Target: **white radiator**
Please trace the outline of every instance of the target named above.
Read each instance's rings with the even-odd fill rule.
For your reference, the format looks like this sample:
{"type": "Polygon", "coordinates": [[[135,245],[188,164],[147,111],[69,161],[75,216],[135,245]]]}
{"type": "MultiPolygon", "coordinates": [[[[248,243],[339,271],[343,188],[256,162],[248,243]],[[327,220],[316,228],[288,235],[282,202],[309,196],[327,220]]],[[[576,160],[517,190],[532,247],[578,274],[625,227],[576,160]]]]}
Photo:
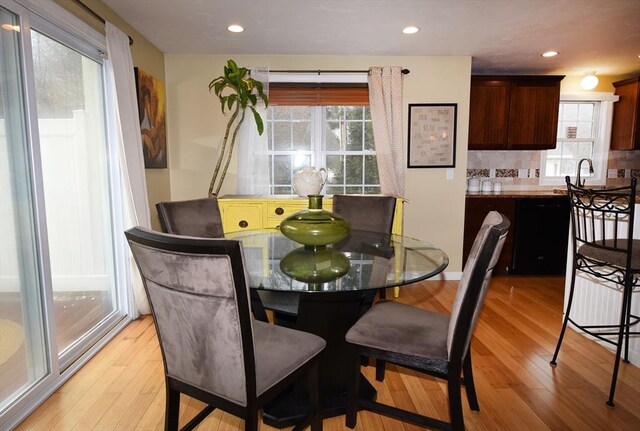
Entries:
{"type": "MultiPolygon", "coordinates": [[[[573,304],[570,317],[579,324],[585,325],[596,324],[616,324],[620,322],[620,315],[622,304],[622,291],[621,287],[581,272],[577,273],[573,304]]],[[[640,366],[640,335],[631,335],[629,346],[629,359],[632,364],[640,366]]],[[[571,235],[570,231],[567,264],[564,305],[564,309],[566,309],[571,281],[572,264],[573,256],[571,235]]],[[[631,310],[633,315],[640,315],[640,286],[632,296],[631,310]]],[[[634,222],[634,238],[640,239],[640,204],[635,204],[635,210],[636,216],[634,222]]],[[[596,339],[600,344],[614,351],[614,346],[596,339]]],[[[640,331],[640,323],[631,330],[640,331]]]]}

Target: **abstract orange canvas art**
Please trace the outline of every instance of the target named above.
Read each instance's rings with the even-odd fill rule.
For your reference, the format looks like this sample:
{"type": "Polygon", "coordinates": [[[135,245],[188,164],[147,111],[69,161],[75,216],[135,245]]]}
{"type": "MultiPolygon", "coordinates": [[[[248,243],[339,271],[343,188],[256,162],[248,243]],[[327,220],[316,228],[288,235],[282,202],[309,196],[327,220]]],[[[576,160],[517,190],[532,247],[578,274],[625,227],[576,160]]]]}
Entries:
{"type": "Polygon", "coordinates": [[[166,100],[164,84],[159,80],[149,74],[138,68],[134,68],[136,80],[138,106],[143,148],[144,160],[145,168],[167,168],[167,162],[166,125],[165,127],[166,113],[166,100]]]}

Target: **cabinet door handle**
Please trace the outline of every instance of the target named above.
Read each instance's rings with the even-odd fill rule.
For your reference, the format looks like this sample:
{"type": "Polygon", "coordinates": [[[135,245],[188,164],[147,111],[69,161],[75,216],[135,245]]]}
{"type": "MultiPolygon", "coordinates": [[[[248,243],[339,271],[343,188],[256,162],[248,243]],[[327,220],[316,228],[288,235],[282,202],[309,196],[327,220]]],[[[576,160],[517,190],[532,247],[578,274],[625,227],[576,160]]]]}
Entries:
{"type": "Polygon", "coordinates": [[[284,209],[280,207],[277,207],[275,210],[275,214],[280,215],[282,215],[284,213],[284,209]]]}
{"type": "Polygon", "coordinates": [[[238,227],[244,228],[248,227],[248,222],[245,220],[241,220],[238,225],[240,226],[238,227]]]}

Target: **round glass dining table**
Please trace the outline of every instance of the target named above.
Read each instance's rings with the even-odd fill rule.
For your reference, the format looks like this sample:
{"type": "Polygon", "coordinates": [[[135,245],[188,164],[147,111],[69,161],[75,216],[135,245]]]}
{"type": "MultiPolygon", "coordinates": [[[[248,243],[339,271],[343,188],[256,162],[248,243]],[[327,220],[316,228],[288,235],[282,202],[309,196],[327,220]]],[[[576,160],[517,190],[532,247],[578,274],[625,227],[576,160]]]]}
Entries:
{"type": "Polygon", "coordinates": [[[277,228],[229,233],[224,236],[229,239],[236,239],[242,241],[246,266],[248,273],[250,286],[255,289],[279,291],[294,291],[303,293],[362,291],[401,286],[429,278],[443,271],[448,265],[448,256],[439,248],[426,242],[405,236],[354,230],[343,240],[324,249],[308,249],[284,236],[277,228]]]}
{"type": "MultiPolygon", "coordinates": [[[[236,239],[242,241],[249,286],[252,290],[254,314],[259,307],[256,292],[260,290],[287,292],[299,300],[294,320],[288,326],[318,335],[326,340],[327,344],[319,359],[320,387],[322,393],[323,417],[329,417],[344,414],[346,399],[346,372],[345,365],[348,352],[345,333],[372,304],[377,290],[406,285],[430,278],[442,272],[448,265],[448,257],[444,251],[427,242],[404,236],[354,230],[340,242],[318,249],[308,248],[287,238],[277,228],[229,233],[224,236],[228,239],[236,239]]],[[[300,381],[281,397],[264,407],[263,419],[268,425],[279,428],[288,427],[299,422],[309,410],[305,381],[300,381]]],[[[372,385],[362,375],[359,395],[375,400],[376,392],[372,385]]]]}

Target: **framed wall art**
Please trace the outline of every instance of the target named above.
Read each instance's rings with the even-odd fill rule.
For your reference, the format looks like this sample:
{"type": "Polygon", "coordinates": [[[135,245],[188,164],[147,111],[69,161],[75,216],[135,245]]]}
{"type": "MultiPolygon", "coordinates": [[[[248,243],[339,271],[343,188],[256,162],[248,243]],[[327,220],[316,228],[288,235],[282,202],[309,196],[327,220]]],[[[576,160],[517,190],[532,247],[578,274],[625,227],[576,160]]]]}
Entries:
{"type": "Polygon", "coordinates": [[[455,167],[457,104],[409,104],[408,116],[409,120],[408,129],[408,168],[444,168],[455,167]]]}
{"type": "Polygon", "coordinates": [[[135,76],[140,123],[142,138],[144,160],[145,168],[167,168],[167,160],[166,129],[165,123],[166,119],[166,101],[164,84],[159,80],[149,74],[138,68],[134,68],[135,76]]]}

